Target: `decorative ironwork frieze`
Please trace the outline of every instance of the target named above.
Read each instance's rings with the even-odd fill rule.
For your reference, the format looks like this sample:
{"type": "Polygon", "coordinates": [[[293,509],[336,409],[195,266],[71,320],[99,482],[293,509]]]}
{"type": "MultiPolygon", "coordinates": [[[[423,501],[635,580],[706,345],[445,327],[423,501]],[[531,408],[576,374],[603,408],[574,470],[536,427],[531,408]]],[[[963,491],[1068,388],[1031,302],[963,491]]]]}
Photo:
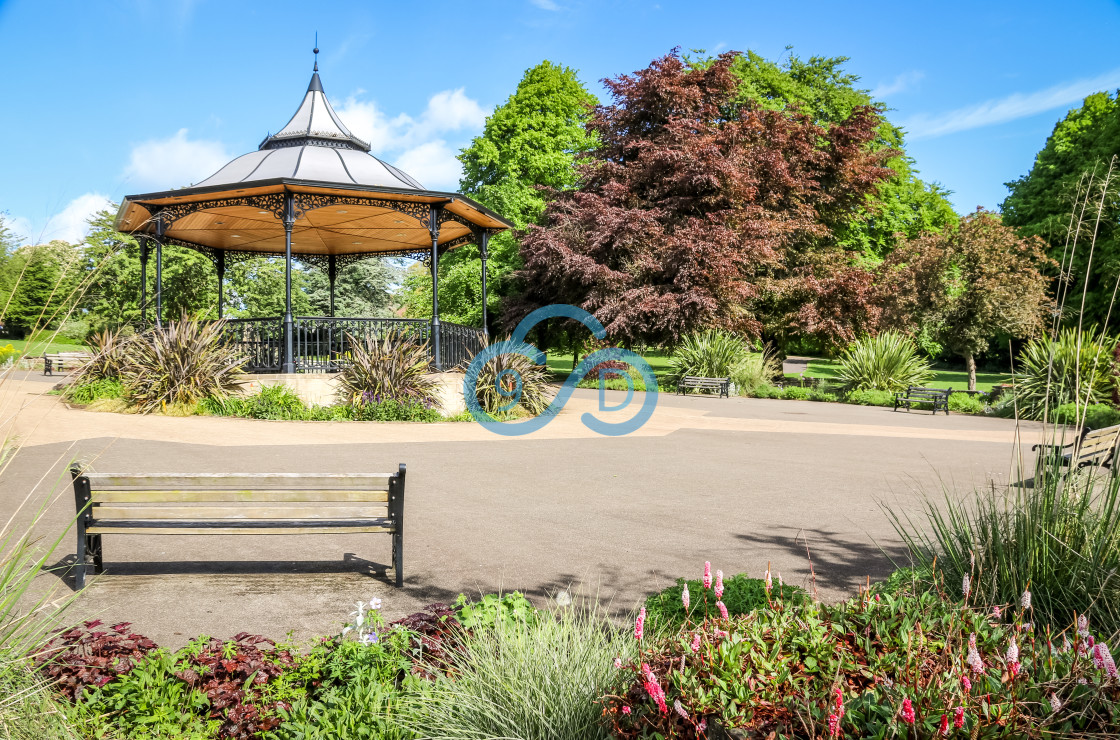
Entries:
{"type": "Polygon", "coordinates": [[[170,227],[176,220],[190,214],[207,210],[213,208],[237,206],[248,206],[268,211],[279,220],[283,220],[285,205],[285,195],[281,193],[276,193],[213,199],[203,201],[158,205],[140,204],[154,213],[153,217],[162,217],[166,227],[170,227]]]}
{"type": "Polygon", "coordinates": [[[325,194],[315,194],[295,193],[294,200],[297,219],[303,217],[308,211],[320,208],[340,205],[359,206],[370,206],[388,209],[407,215],[420,221],[424,228],[428,228],[430,204],[407,201],[396,201],[374,198],[325,194]]]}

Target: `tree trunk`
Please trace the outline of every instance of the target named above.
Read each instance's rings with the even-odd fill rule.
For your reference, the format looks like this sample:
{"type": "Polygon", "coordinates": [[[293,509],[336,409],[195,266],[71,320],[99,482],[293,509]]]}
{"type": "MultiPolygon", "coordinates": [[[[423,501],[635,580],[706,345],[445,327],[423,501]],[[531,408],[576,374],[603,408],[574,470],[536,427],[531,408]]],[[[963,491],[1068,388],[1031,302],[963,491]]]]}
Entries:
{"type": "Polygon", "coordinates": [[[976,364],[974,354],[968,351],[965,355],[966,365],[968,372],[968,390],[972,391],[976,391],[976,364]]]}

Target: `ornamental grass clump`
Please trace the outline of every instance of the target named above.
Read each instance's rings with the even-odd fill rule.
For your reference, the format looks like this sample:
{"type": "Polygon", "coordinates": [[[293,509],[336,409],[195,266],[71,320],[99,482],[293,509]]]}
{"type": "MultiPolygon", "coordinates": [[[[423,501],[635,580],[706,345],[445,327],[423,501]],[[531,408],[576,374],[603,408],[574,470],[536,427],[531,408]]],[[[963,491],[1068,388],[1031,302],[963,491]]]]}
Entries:
{"type": "Polygon", "coordinates": [[[407,335],[389,331],[383,338],[370,337],[358,338],[347,333],[346,340],[350,350],[349,361],[337,377],[337,396],[341,403],[355,406],[393,401],[403,404],[424,406],[430,408],[439,405],[437,380],[430,376],[428,344],[416,341],[407,335]]]}
{"type": "Polygon", "coordinates": [[[730,368],[729,376],[737,391],[742,395],[753,393],[757,389],[765,387],[771,387],[775,378],[782,376],[782,366],[770,347],[764,347],[762,351],[744,354],[741,359],[730,368]]]}
{"type": "MultiPolygon", "coordinates": [[[[669,362],[670,369],[669,380],[673,385],[686,376],[721,378],[731,377],[733,372],[748,356],[750,349],[747,343],[741,336],[722,330],[711,329],[686,336],[677,348],[669,362]]],[[[773,369],[764,359],[757,374],[773,369]]]]}
{"type": "Polygon", "coordinates": [[[616,629],[598,608],[569,606],[541,612],[532,620],[499,619],[471,631],[449,658],[449,670],[436,676],[430,692],[420,700],[408,702],[406,725],[420,737],[447,740],[497,738],[594,740],[611,736],[602,720],[601,698],[612,690],[620,675],[615,663],[631,662],[637,650],[629,630],[616,629]]]}
{"type": "Polygon", "coordinates": [[[1016,369],[1014,401],[1019,417],[1027,419],[1044,419],[1060,406],[1070,403],[1083,407],[1110,402],[1116,383],[1112,358],[1116,341],[1097,332],[1068,328],[1062,330],[1055,339],[1040,339],[1029,341],[1020,354],[1016,369]]]}
{"type": "Polygon", "coordinates": [[[1109,636],[1120,630],[1120,480],[1116,476],[1085,471],[1070,476],[1059,460],[1043,458],[1034,481],[1004,489],[991,486],[965,498],[947,492],[942,500],[926,498],[921,514],[909,515],[887,509],[895,529],[906,544],[915,564],[947,582],[960,583],[967,577],[972,592],[993,603],[1015,602],[1026,589],[1034,592],[1035,621],[1058,628],[1074,613],[1095,613],[1098,625],[1109,636]]]}
{"type": "Polygon", "coordinates": [[[193,319],[184,314],[180,319],[137,335],[127,343],[120,372],[128,400],[141,413],[151,413],[173,407],[192,408],[205,398],[225,399],[241,386],[245,358],[239,350],[224,341],[224,322],[193,319]]]}
{"type": "MultiPolygon", "coordinates": [[[[479,405],[489,416],[495,416],[519,406],[531,415],[536,416],[544,412],[550,404],[554,395],[550,372],[547,366],[536,364],[528,355],[534,352],[527,345],[524,353],[515,349],[498,355],[491,359],[480,369],[475,386],[479,405]]],[[[598,381],[597,375],[594,379],[597,387],[598,381]]]]}
{"type": "Polygon", "coordinates": [[[838,376],[848,391],[872,390],[893,392],[905,391],[908,386],[921,386],[934,376],[930,364],[920,356],[917,347],[909,337],[894,331],[885,331],[873,337],[866,337],[853,342],[841,355],[838,376]]]}

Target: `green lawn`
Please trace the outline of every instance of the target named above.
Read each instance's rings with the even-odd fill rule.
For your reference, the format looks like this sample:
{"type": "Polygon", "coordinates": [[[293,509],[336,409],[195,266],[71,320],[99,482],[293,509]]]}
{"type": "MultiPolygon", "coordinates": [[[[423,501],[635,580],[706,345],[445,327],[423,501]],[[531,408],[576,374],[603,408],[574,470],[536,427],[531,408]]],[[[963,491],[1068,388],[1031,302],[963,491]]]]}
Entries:
{"type": "Polygon", "coordinates": [[[40,357],[45,353],[72,352],[88,352],[89,348],[83,345],[71,343],[73,340],[63,339],[55,341],[46,341],[52,338],[48,335],[43,338],[17,340],[0,338],[0,347],[10,344],[25,356],[40,357]]]}
{"type": "MultiPolygon", "coordinates": [[[[935,369],[933,378],[926,384],[930,387],[949,388],[957,390],[968,389],[968,373],[964,371],[935,369]]],[[[815,359],[810,361],[805,375],[809,377],[832,379],[838,377],[839,362],[825,359],[815,359]]],[[[989,391],[994,385],[1011,381],[1010,376],[999,373],[985,373],[977,372],[977,390],[984,391],[989,391]]]]}
{"type": "MultiPolygon", "coordinates": [[[[547,365],[559,383],[566,379],[573,369],[573,356],[569,354],[551,353],[547,353],[547,365]]],[[[651,350],[641,355],[651,367],[660,382],[669,372],[669,363],[670,355],[655,350],[651,350]]]]}

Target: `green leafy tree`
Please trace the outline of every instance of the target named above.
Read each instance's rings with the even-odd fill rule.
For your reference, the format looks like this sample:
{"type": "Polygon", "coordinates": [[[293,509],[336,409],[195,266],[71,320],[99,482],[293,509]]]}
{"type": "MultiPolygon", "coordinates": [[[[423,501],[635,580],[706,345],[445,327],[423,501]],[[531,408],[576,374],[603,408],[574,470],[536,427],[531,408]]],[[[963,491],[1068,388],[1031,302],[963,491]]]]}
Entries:
{"type": "Polygon", "coordinates": [[[1063,254],[1072,240],[1067,238],[1072,223],[1071,214],[1081,211],[1079,205],[1089,190],[1095,189],[1111,166],[1114,174],[1120,163],[1113,160],[1120,152],[1120,93],[1099,92],[1085,98],[1081,106],[1071,111],[1056,124],[1044,147],[1037,155],[1030,172],[1017,180],[1006,184],[1011,192],[1001,206],[1005,223],[1028,235],[1037,235],[1047,242],[1050,256],[1061,263],[1071,282],[1063,288],[1067,295],[1085,295],[1085,314],[1075,317],[1085,323],[1105,324],[1120,271],[1120,200],[1113,186],[1103,199],[1103,207],[1098,224],[1096,209],[1101,200],[1099,192],[1089,194],[1092,216],[1071,256],[1063,254]],[[1096,246],[1090,251],[1087,244],[1095,229],[1096,246]]]}
{"type": "Polygon", "coordinates": [[[964,359],[969,375],[969,390],[976,390],[976,355],[985,351],[995,336],[1031,340],[1045,329],[1054,304],[1048,292],[1050,280],[1043,272],[1052,264],[1043,251],[1044,243],[1035,237],[1021,238],[994,213],[980,210],[961,219],[957,228],[938,234],[926,234],[899,247],[883,264],[879,286],[882,298],[884,325],[918,335],[923,331],[964,359]]]}
{"type": "MultiPolygon", "coordinates": [[[[520,230],[540,220],[546,198],[540,187],[564,191],[576,184],[575,157],[588,150],[595,140],[583,126],[596,99],[581,83],[575,70],[545,61],[526,71],[513,94],[488,117],[482,134],[458,155],[463,170],[460,191],[512,221],[520,230]]],[[[452,321],[476,325],[481,322],[481,261],[477,246],[466,246],[448,253],[440,262],[440,297],[441,315],[452,321]]],[[[513,292],[512,273],[522,266],[515,234],[504,232],[490,239],[487,276],[489,315],[497,316],[502,299],[513,292]]],[[[431,316],[431,278],[423,270],[410,270],[404,281],[403,301],[410,316],[431,316]]]]}
{"type": "Polygon", "coordinates": [[[81,254],[74,246],[62,241],[53,241],[48,244],[21,246],[4,261],[6,291],[0,297],[1,319],[9,332],[22,336],[39,329],[54,329],[70,317],[80,293],[82,280],[81,254]]]}
{"type": "MultiPolygon", "coordinates": [[[[269,257],[249,259],[233,263],[226,269],[226,316],[251,318],[266,317],[282,317],[285,313],[285,264],[282,258],[269,257]]],[[[292,312],[295,317],[312,315],[311,303],[306,292],[309,279],[307,270],[293,264],[292,283],[292,312]]]]}
{"type": "MultiPolygon", "coordinates": [[[[392,288],[399,279],[401,268],[393,261],[371,258],[347,265],[339,269],[336,282],[335,299],[335,315],[341,317],[389,317],[392,313],[392,288]]],[[[330,311],[330,289],[328,275],[322,269],[308,269],[305,274],[305,284],[310,308],[315,315],[328,316],[330,311]]]]}
{"type": "MultiPolygon", "coordinates": [[[[84,244],[85,258],[84,268],[90,282],[83,301],[90,328],[95,331],[110,327],[139,324],[141,317],[141,273],[139,244],[134,237],[115,231],[115,206],[96,213],[90,220],[90,230],[84,244]]],[[[211,260],[197,251],[173,245],[164,245],[162,251],[163,319],[176,318],[185,313],[206,318],[216,318],[217,292],[216,271],[211,260]]],[[[155,320],[156,283],[155,254],[154,247],[150,252],[147,274],[148,321],[155,320]]]]}

